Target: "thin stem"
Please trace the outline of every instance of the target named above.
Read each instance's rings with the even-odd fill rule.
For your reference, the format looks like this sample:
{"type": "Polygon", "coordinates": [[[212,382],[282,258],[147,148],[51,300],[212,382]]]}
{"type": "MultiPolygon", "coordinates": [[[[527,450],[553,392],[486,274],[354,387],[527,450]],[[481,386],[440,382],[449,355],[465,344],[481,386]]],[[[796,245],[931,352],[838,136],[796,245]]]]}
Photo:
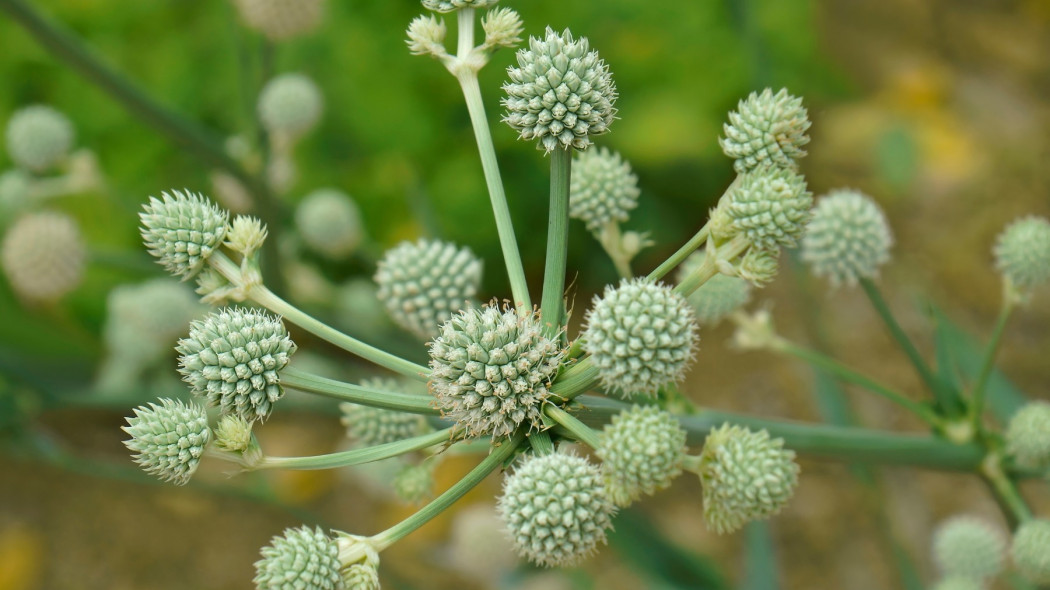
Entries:
{"type": "Polygon", "coordinates": [[[706,223],[697,233],[671,256],[650,273],[647,277],[650,281],[657,281],[661,279],[680,264],[693,252],[706,243],[709,233],[709,225],[706,223]]]}
{"type": "Polygon", "coordinates": [[[1025,523],[1033,518],[1032,512],[1021,495],[1014,481],[1003,472],[1001,458],[997,453],[991,453],[985,459],[980,467],[981,476],[989,486],[1003,510],[1014,525],[1025,523]]]}
{"type": "Polygon", "coordinates": [[[600,445],[600,439],[597,432],[561,408],[552,404],[547,404],[544,409],[546,415],[563,427],[578,440],[589,446],[593,449],[597,449],[600,445]]]}
{"type": "Polygon", "coordinates": [[[528,436],[528,440],[535,454],[540,455],[547,455],[555,452],[555,447],[551,438],[548,432],[544,430],[530,433],[528,436]]]}
{"type": "Polygon", "coordinates": [[[551,163],[550,200],[546,260],[541,305],[542,318],[549,334],[557,333],[563,324],[562,319],[567,253],[569,201],[569,193],[572,151],[566,148],[556,148],[550,153],[551,163]]]}
{"type": "Polygon", "coordinates": [[[988,382],[1004,331],[1014,307],[1012,301],[1007,297],[1004,301],[990,340],[985,350],[983,361],[972,391],[970,413],[974,425],[979,427],[985,401],[988,382]]]}
{"type": "Polygon", "coordinates": [[[434,432],[390,443],[335,453],[303,457],[266,457],[258,464],[248,467],[247,470],[270,469],[315,470],[339,468],[373,462],[405,454],[454,440],[455,426],[434,432]]]}
{"type": "Polygon", "coordinates": [[[717,266],[717,261],[732,261],[745,252],[750,247],[750,243],[743,235],[738,235],[718,249],[717,253],[707,251],[700,267],[688,276],[674,288],[674,291],[684,297],[688,297],[719,272],[717,266]]]}
{"type": "Polygon", "coordinates": [[[623,236],[618,221],[612,220],[607,223],[595,236],[612,262],[618,274],[621,278],[628,279],[633,278],[633,274],[630,263],[630,257],[624,252],[623,243],[623,236]]]}
{"type": "Polygon", "coordinates": [[[377,551],[381,551],[416,530],[447,509],[509,459],[525,438],[524,430],[519,430],[513,437],[494,448],[490,454],[470,472],[445,492],[414,514],[400,523],[370,538],[370,542],[377,551]]]}
{"type": "Polygon", "coordinates": [[[550,389],[550,393],[564,400],[570,400],[593,388],[598,381],[599,370],[593,363],[590,357],[585,357],[576,364],[561,371],[550,389]]]}
{"type": "Polygon", "coordinates": [[[311,374],[288,366],[279,374],[282,385],[296,390],[363,405],[411,413],[436,415],[440,412],[432,406],[434,398],[424,395],[386,391],[363,387],[311,374]]]}

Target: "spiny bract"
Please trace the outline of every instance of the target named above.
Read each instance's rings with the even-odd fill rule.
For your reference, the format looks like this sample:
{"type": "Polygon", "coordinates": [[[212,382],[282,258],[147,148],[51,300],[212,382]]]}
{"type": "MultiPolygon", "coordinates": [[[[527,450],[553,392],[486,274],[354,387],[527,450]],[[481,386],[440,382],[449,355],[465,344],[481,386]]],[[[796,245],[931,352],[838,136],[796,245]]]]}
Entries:
{"type": "Polygon", "coordinates": [[[9,230],[0,245],[0,262],[12,288],[24,300],[44,302],[57,300],[77,287],[82,280],[87,253],[77,224],[74,219],[63,213],[44,211],[21,216],[9,230]]]}
{"type": "Polygon", "coordinates": [[[1034,519],[1020,525],[1014,535],[1011,552],[1012,559],[1018,571],[1031,582],[1037,584],[1050,584],[1050,520],[1044,519],[1034,519]]]}
{"type": "Polygon", "coordinates": [[[285,40],[308,33],[317,28],[323,18],[325,0],[233,0],[246,26],[262,33],[272,40],[277,41],[285,40]]]}
{"type": "Polygon", "coordinates": [[[1007,450],[1015,459],[1020,466],[1037,469],[1050,467],[1050,402],[1042,401],[1035,401],[1027,404],[1017,411],[1010,420],[1005,435],[1007,450]]]}
{"type": "Polygon", "coordinates": [[[705,519],[709,527],[719,534],[735,531],[750,521],[767,518],[778,513],[791,497],[798,482],[799,466],[794,462],[795,452],[783,448],[783,439],[772,439],[766,430],[754,432],[743,427],[726,424],[709,432],[701,456],[699,473],[703,489],[703,507],[705,519]]]}
{"type": "Polygon", "coordinates": [[[253,581],[259,590],[343,590],[338,544],[318,528],[301,527],[285,529],[283,536],[272,537],[270,545],[261,549],[262,559],[255,563],[256,575],[253,581]]]}
{"type": "Polygon", "coordinates": [[[141,224],[140,233],[149,252],[172,274],[188,279],[197,274],[213,251],[221,246],[228,228],[228,212],[218,207],[203,195],[173,190],[169,193],[163,191],[161,199],[150,196],[150,201],[139,215],[141,224]]]}
{"type": "Polygon", "coordinates": [[[16,111],[8,122],[6,130],[6,143],[9,156],[16,165],[35,172],[41,172],[53,167],[66,158],[73,144],[74,134],[73,126],[64,114],[46,105],[31,105],[16,111]]]}
{"type": "Polygon", "coordinates": [[[458,248],[453,244],[436,240],[421,239],[414,243],[405,242],[386,252],[378,264],[375,280],[379,287],[377,295],[386,307],[391,317],[397,324],[424,339],[434,338],[438,333],[440,326],[460,310],[470,305],[480,285],[483,264],[468,247],[458,248]]]}
{"type": "Polygon", "coordinates": [[[128,425],[121,428],[133,438],[123,442],[135,454],[132,459],[148,473],[178,485],[184,485],[189,481],[196,469],[212,434],[209,428],[207,415],[203,407],[193,403],[188,404],[162,397],[159,404],[153,403],[133,409],[135,416],[126,418],[128,425]]]}
{"type": "Polygon", "coordinates": [[[616,509],[606,496],[599,469],[584,459],[573,455],[555,452],[544,456],[529,455],[512,474],[504,480],[503,492],[498,501],[498,511],[511,536],[512,541],[518,554],[538,565],[546,567],[571,566],[595,552],[598,545],[606,543],[606,531],[612,527],[611,519],[616,509]]]}
{"type": "Polygon", "coordinates": [[[377,569],[372,565],[360,563],[362,564],[354,564],[345,569],[343,573],[343,587],[347,590],[380,590],[380,582],[377,569]]]}
{"type": "Polygon", "coordinates": [[[624,280],[617,287],[607,286],[601,298],[597,297],[586,318],[586,327],[582,335],[584,351],[590,353],[604,387],[625,396],[655,394],[660,387],[673,383],[681,379],[690,361],[698,338],[694,314],[687,301],[666,285],[651,283],[644,279],[624,280]]]}
{"type": "Polygon", "coordinates": [[[636,207],[640,193],[637,176],[632,173],[630,165],[618,154],[603,147],[597,150],[591,149],[580,152],[574,159],[570,181],[570,216],[584,222],[589,231],[598,232],[606,225],[612,222],[624,222],[628,220],[630,211],[636,207]]]}
{"type": "Polygon", "coordinates": [[[521,49],[517,54],[518,67],[508,67],[509,81],[502,86],[507,95],[501,102],[507,111],[503,120],[519,133],[522,140],[538,140],[538,147],[549,153],[556,148],[586,149],[591,143],[590,137],[606,133],[616,114],[614,104],[617,98],[617,91],[608,67],[595,51],[589,51],[589,42],[585,37],[575,41],[568,29],[559,34],[548,26],[544,38],[529,37],[529,49],[521,49]]]}
{"type": "Polygon", "coordinates": [[[724,125],[725,138],[720,138],[719,142],[725,154],[735,160],[734,167],[738,173],[743,173],[767,162],[779,167],[794,168],[798,159],[807,155],[802,147],[810,141],[806,133],[810,125],[806,109],[802,105],[802,99],[789,94],[786,89],[782,89],[774,95],[771,89],[767,88],[760,94],[752,92],[748,98],[739,102],[738,110],[729,114],[729,122],[724,125]]]}
{"type": "Polygon", "coordinates": [[[233,452],[242,452],[248,450],[252,445],[252,423],[237,415],[228,414],[220,418],[214,430],[215,446],[222,450],[233,452]]]}
{"type": "Polygon", "coordinates": [[[258,310],[235,307],[213,312],[203,319],[191,323],[189,336],[179,341],[176,350],[180,353],[179,370],[195,395],[205,398],[210,405],[219,407],[222,414],[236,414],[248,421],[265,420],[272,410],[273,404],[283,396],[279,373],[288,363],[296,348],[279,318],[258,310]]]}
{"type": "Polygon", "coordinates": [[[651,495],[657,491],[666,488],[680,474],[685,451],[686,433],[671,414],[654,406],[634,406],[616,415],[600,434],[600,445],[596,450],[597,456],[602,459],[604,481],[607,495],[618,506],[625,507],[640,497],[643,493],[651,495]]]}
{"type": "Polygon", "coordinates": [[[430,346],[432,372],[429,386],[443,415],[465,428],[468,437],[490,435],[494,438],[507,436],[524,422],[531,428],[542,428],[541,407],[548,396],[550,383],[557,373],[563,352],[555,338],[546,337],[537,315],[520,316],[512,309],[501,310],[493,305],[482,308],[463,310],[448,320],[430,346]]]}
{"type": "Polygon", "coordinates": [[[994,249],[997,267],[1004,277],[1020,288],[1029,288],[1037,286],[1050,280],[1050,221],[1042,217],[1028,216],[1012,222],[999,236],[994,249]]]}
{"type": "Polygon", "coordinates": [[[260,119],[269,132],[280,133],[297,136],[311,129],[320,117],[323,107],[323,100],[320,90],[310,78],[302,74],[291,73],[280,75],[268,81],[260,93],[257,106],[260,119]]]}
{"type": "Polygon", "coordinates": [[[764,164],[740,175],[738,184],[731,191],[725,204],[725,213],[731,221],[730,232],[743,234],[755,247],[775,249],[779,246],[792,247],[802,235],[810,215],[810,208],[813,202],[812,194],[807,190],[805,179],[790,169],[764,164]]]}
{"type": "Polygon", "coordinates": [[[751,246],[745,253],[736,266],[737,275],[753,286],[760,288],[773,281],[778,272],[780,251],[779,247],[761,247],[751,246]]]}
{"type": "Polygon", "coordinates": [[[889,260],[893,238],[883,211],[871,198],[857,191],[847,189],[832,191],[817,202],[802,240],[801,258],[807,262],[815,275],[827,277],[833,285],[855,285],[859,279],[872,278],[878,275],[879,267],[889,260]]]}
{"type": "Polygon", "coordinates": [[[364,231],[358,207],[348,195],[336,189],[325,188],[313,191],[300,202],[295,213],[296,227],[304,243],[311,249],[333,260],[341,260],[353,253],[362,241],[364,231]]]}
{"type": "Polygon", "coordinates": [[[422,5],[429,10],[442,13],[446,13],[465,8],[483,8],[495,4],[498,0],[422,0],[422,5]]]}
{"type": "Polygon", "coordinates": [[[956,516],[940,524],[933,536],[933,557],[941,573],[947,576],[960,576],[978,579],[985,579],[993,577],[1001,571],[1005,556],[1006,544],[1000,533],[981,519],[967,516],[956,516]]]}
{"type": "MultiPolygon", "coordinates": [[[[751,285],[742,278],[720,274],[716,274],[687,298],[695,313],[699,324],[705,326],[715,326],[734,311],[747,304],[751,297],[751,285]]],[[[677,276],[679,283],[689,275],[697,271],[702,264],[706,254],[703,250],[692,254],[682,263],[677,276]]]]}
{"type": "MultiPolygon", "coordinates": [[[[347,436],[364,446],[371,446],[395,442],[422,434],[429,430],[425,418],[421,415],[349,403],[343,403],[339,405],[343,415],[341,421],[347,429],[347,436]]],[[[362,381],[361,386],[372,390],[396,392],[401,391],[396,380],[379,378],[362,381]]]]}

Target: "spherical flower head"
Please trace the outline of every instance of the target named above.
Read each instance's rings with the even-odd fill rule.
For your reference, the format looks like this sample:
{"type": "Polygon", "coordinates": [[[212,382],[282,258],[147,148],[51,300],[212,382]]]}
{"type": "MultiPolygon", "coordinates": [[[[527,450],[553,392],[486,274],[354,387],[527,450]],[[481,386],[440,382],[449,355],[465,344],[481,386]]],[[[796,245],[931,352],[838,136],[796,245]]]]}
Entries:
{"type": "Polygon", "coordinates": [[[933,557],[941,573],[947,576],[960,576],[981,580],[993,577],[1001,571],[1005,556],[1006,544],[999,532],[981,519],[965,516],[958,516],[943,522],[934,533],[933,542],[933,557]]]}
{"type": "Polygon", "coordinates": [[[1014,533],[1011,551],[1011,556],[1016,569],[1029,581],[1036,584],[1050,584],[1050,520],[1044,519],[1035,519],[1021,524],[1014,533]]]}
{"type": "Polygon", "coordinates": [[[994,249],[997,268],[1007,280],[1017,287],[1027,289],[1038,286],[1050,280],[1050,221],[1043,217],[1029,216],[1012,222],[1000,235],[994,249]]]}
{"type": "Polygon", "coordinates": [[[481,309],[469,309],[452,316],[441,328],[440,334],[430,343],[431,369],[429,387],[442,414],[464,428],[470,437],[490,435],[493,439],[509,435],[523,422],[531,428],[542,428],[541,407],[548,396],[550,384],[557,372],[563,353],[556,338],[548,338],[535,314],[520,316],[512,309],[501,310],[495,306],[486,306],[481,309]]]}
{"type": "Polygon", "coordinates": [[[1009,423],[1005,435],[1007,446],[1007,450],[1015,459],[1019,466],[1037,469],[1050,467],[1050,402],[1036,401],[1027,404],[1014,414],[1009,423]]]}
{"type": "Polygon", "coordinates": [[[780,251],[779,247],[770,248],[751,246],[735,266],[737,275],[751,285],[760,289],[774,280],[778,272],[780,251]]]}
{"type": "Polygon", "coordinates": [[[766,430],[755,432],[739,426],[733,426],[728,423],[711,431],[706,440],[700,459],[699,474],[703,488],[703,506],[705,519],[709,528],[720,534],[734,531],[751,521],[768,518],[779,512],[792,496],[798,482],[799,467],[795,462],[795,452],[783,448],[783,439],[772,439],[766,430]]]}
{"type": "Polygon", "coordinates": [[[300,136],[314,126],[319,119],[323,109],[323,98],[319,89],[311,79],[303,74],[291,73],[280,75],[270,80],[263,88],[259,95],[257,108],[260,119],[268,131],[294,137],[300,136]]]}
{"type": "Polygon", "coordinates": [[[730,192],[724,212],[731,221],[731,231],[742,234],[756,247],[774,249],[779,246],[792,247],[801,236],[808,221],[813,200],[812,195],[807,189],[805,179],[789,168],[780,168],[766,164],[755,168],[741,175],[739,184],[730,192]]]}
{"type": "Polygon", "coordinates": [[[444,13],[452,12],[464,8],[469,8],[480,9],[495,4],[498,0],[422,0],[422,5],[427,9],[435,12],[444,13]]]}
{"type": "Polygon", "coordinates": [[[362,241],[364,232],[358,207],[349,196],[336,189],[321,189],[311,192],[298,206],[295,213],[296,227],[304,243],[313,250],[332,260],[342,260],[354,252],[362,241]]]}
{"type": "Polygon", "coordinates": [[[626,507],[644,494],[653,495],[656,491],[666,488],[681,473],[685,450],[686,433],[671,414],[654,406],[634,406],[613,417],[600,436],[600,444],[595,453],[602,459],[605,488],[608,496],[617,506],[626,507]]]}
{"type": "Polygon", "coordinates": [[[595,51],[589,51],[589,42],[585,37],[575,41],[568,29],[559,34],[548,26],[544,38],[529,37],[529,48],[520,50],[517,54],[518,67],[507,68],[510,81],[502,86],[507,95],[501,102],[507,111],[503,120],[519,133],[522,140],[538,140],[538,146],[548,153],[556,148],[585,150],[591,143],[590,137],[606,133],[616,114],[614,104],[617,98],[617,91],[608,67],[595,51]]]}
{"type": "Polygon", "coordinates": [[[582,336],[584,350],[591,354],[603,386],[626,397],[655,394],[660,387],[679,381],[687,368],[698,340],[695,316],[688,302],[666,285],[651,283],[644,279],[624,280],[616,287],[608,286],[601,298],[597,297],[586,318],[586,327],[582,336]]]}
{"type": "Polygon", "coordinates": [[[259,590],[335,590],[343,588],[338,544],[318,527],[313,529],[305,526],[285,530],[283,535],[273,537],[270,544],[261,550],[262,559],[255,563],[256,575],[253,582],[259,590]]]}
{"type": "Polygon", "coordinates": [[[12,288],[19,296],[28,301],[41,302],[55,301],[76,288],[82,280],[87,254],[77,223],[70,217],[62,213],[45,211],[22,216],[8,230],[0,247],[0,264],[12,288]]]}
{"type": "Polygon", "coordinates": [[[880,266],[889,260],[893,238],[883,210],[869,197],[855,190],[836,190],[819,200],[813,211],[802,240],[802,259],[809,264],[815,275],[828,278],[835,287],[844,284],[852,286],[860,279],[877,277],[880,266]]]}
{"type": "Polygon", "coordinates": [[[477,292],[481,281],[482,263],[468,247],[458,248],[453,244],[436,240],[421,239],[414,243],[405,242],[386,252],[378,264],[375,280],[379,287],[377,295],[384,304],[391,317],[398,325],[424,339],[435,338],[441,325],[458,311],[468,306],[477,292]]]}
{"type": "MultiPolygon", "coordinates": [[[[343,415],[341,419],[349,437],[364,446],[380,445],[410,438],[427,432],[429,428],[425,418],[421,415],[343,402],[340,406],[343,415]]],[[[403,390],[394,379],[376,379],[363,380],[361,386],[372,390],[396,392],[403,390]]]]}
{"type": "Polygon", "coordinates": [[[235,307],[210,314],[202,320],[191,322],[189,337],[180,340],[176,349],[180,353],[179,370],[194,395],[203,397],[209,405],[219,407],[222,414],[235,414],[247,421],[265,420],[272,410],[273,404],[283,396],[279,373],[288,363],[296,348],[279,318],[257,310],[235,307]]]}
{"type": "MultiPolygon", "coordinates": [[[[687,298],[695,313],[698,323],[703,326],[715,326],[733,312],[747,304],[751,297],[751,285],[742,278],[720,274],[716,274],[687,298]]],[[[678,281],[680,282],[700,268],[706,255],[703,251],[692,253],[682,264],[678,273],[678,281]]]]}
{"type": "Polygon", "coordinates": [[[362,563],[351,565],[343,571],[343,585],[340,587],[349,590],[380,590],[381,587],[377,569],[373,565],[362,563]]]}
{"type": "Polygon", "coordinates": [[[628,220],[630,211],[636,207],[640,193],[637,176],[632,173],[630,165],[618,154],[603,147],[599,149],[589,149],[578,153],[574,159],[570,181],[570,216],[584,222],[590,231],[597,232],[611,222],[624,222],[628,220]]]}
{"type": "Polygon", "coordinates": [[[512,542],[519,555],[542,567],[558,567],[574,565],[595,552],[598,545],[606,543],[606,531],[612,527],[611,518],[617,509],[606,496],[600,470],[583,458],[558,452],[542,456],[529,455],[504,482],[502,494],[498,501],[497,510],[510,534],[512,542]]]}
{"type": "Polygon", "coordinates": [[[802,99],[789,94],[785,88],[774,94],[768,87],[760,94],[752,92],[748,98],[739,102],[737,111],[729,113],[729,122],[724,125],[725,138],[720,138],[719,142],[725,154],[735,160],[734,167],[738,173],[743,173],[765,163],[784,168],[796,168],[796,160],[807,155],[802,147],[810,141],[806,133],[810,125],[806,109],[802,105],[802,99]]]}
{"type": "Polygon", "coordinates": [[[523,25],[519,14],[514,10],[507,8],[499,8],[490,11],[483,17],[481,22],[485,35],[484,47],[488,48],[513,47],[519,44],[523,40],[519,37],[523,31],[523,25]]]}
{"type": "Polygon", "coordinates": [[[397,497],[404,502],[410,504],[419,504],[432,496],[434,484],[433,472],[427,464],[410,465],[403,467],[394,478],[393,485],[397,497]]]}
{"type": "Polygon", "coordinates": [[[183,284],[166,277],[151,280],[138,284],[128,284],[120,285],[111,290],[107,298],[107,315],[104,334],[107,345],[112,352],[125,358],[132,357],[144,360],[151,360],[170,353],[172,343],[183,334],[187,324],[203,310],[192,291],[183,284]]]}
{"type": "Polygon", "coordinates": [[[150,196],[150,201],[139,215],[141,224],[140,233],[149,252],[170,272],[185,279],[191,278],[202,269],[208,257],[223,243],[228,227],[228,213],[200,194],[173,190],[169,193],[163,191],[161,199],[150,196]]]}
{"type": "Polygon", "coordinates": [[[243,21],[246,26],[263,34],[273,41],[283,41],[309,33],[318,27],[322,20],[324,12],[324,0],[233,0],[243,21]]]}
{"type": "Polygon", "coordinates": [[[979,581],[971,578],[959,576],[953,576],[942,579],[934,586],[932,590],[984,590],[984,585],[979,581]]]}
{"type": "Polygon", "coordinates": [[[155,403],[133,409],[135,416],[126,418],[128,425],[121,428],[132,438],[123,442],[134,454],[132,459],[148,473],[177,485],[185,485],[196,470],[211,436],[206,413],[202,406],[161,398],[159,405],[155,403]]]}
{"type": "Polygon", "coordinates": [[[6,143],[8,152],[13,162],[18,166],[36,172],[45,171],[55,166],[67,157],[72,146],[74,137],[74,129],[67,117],[53,108],[43,105],[32,105],[16,111],[8,122],[6,132],[6,143]]]}
{"type": "Polygon", "coordinates": [[[448,55],[443,43],[447,33],[447,28],[444,22],[431,15],[422,15],[415,18],[410,24],[407,30],[407,44],[412,55],[431,55],[437,57],[448,55]]]}

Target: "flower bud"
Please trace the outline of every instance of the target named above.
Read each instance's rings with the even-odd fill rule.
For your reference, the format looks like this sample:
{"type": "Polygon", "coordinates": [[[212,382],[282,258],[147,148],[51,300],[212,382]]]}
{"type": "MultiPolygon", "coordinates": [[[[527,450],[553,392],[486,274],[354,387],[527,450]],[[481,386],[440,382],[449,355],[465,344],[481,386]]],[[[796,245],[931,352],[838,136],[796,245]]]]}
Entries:
{"type": "Polygon", "coordinates": [[[1000,235],[994,249],[997,267],[1004,277],[1015,286],[1024,289],[1035,287],[1050,280],[1050,221],[1042,217],[1028,216],[1012,222],[1000,235]]]}
{"type": "Polygon", "coordinates": [[[685,452],[686,433],[671,414],[654,406],[634,406],[613,417],[600,435],[600,444],[595,453],[602,459],[605,488],[608,496],[617,506],[626,507],[644,494],[653,495],[656,491],[666,488],[680,474],[685,452]]]}
{"type": "Polygon", "coordinates": [[[422,15],[415,18],[410,24],[407,30],[407,38],[406,42],[412,55],[431,55],[435,57],[448,55],[444,45],[447,29],[444,22],[431,15],[422,15]]]}
{"type": "Polygon", "coordinates": [[[826,276],[835,287],[841,284],[855,285],[859,279],[872,278],[878,275],[879,267],[889,260],[893,238],[885,216],[881,209],[870,197],[854,190],[837,190],[831,192],[817,203],[802,240],[802,259],[809,264],[813,273],[818,276],[826,276]]]}
{"type": "Polygon", "coordinates": [[[523,40],[519,37],[523,31],[523,25],[520,17],[516,11],[508,8],[499,8],[490,11],[482,18],[481,22],[485,35],[484,45],[489,48],[507,48],[516,46],[523,40]]]}
{"type": "Polygon", "coordinates": [[[82,280],[87,254],[78,226],[74,219],[62,213],[46,211],[23,215],[9,228],[0,245],[0,263],[14,292],[27,301],[42,302],[55,301],[75,289],[82,280]]]}
{"type": "Polygon", "coordinates": [[[163,191],[161,200],[150,196],[150,201],[139,215],[142,226],[139,231],[148,250],[171,274],[190,279],[203,268],[206,260],[214,250],[220,247],[227,232],[228,214],[202,195],[174,190],[170,194],[163,191]]]}
{"type": "Polygon", "coordinates": [[[637,176],[632,173],[630,165],[618,154],[603,147],[598,149],[589,149],[578,153],[574,159],[570,181],[570,216],[584,222],[590,231],[597,232],[610,222],[627,222],[631,210],[635,209],[640,193],[637,176]]]}
{"type": "Polygon", "coordinates": [[[318,189],[307,195],[297,208],[295,214],[296,227],[304,243],[311,249],[332,260],[343,260],[354,252],[363,240],[364,232],[358,207],[350,197],[337,189],[318,189]]]}
{"type": "Polygon", "coordinates": [[[718,140],[724,153],[735,160],[734,169],[741,174],[766,162],[778,167],[794,169],[797,165],[796,160],[807,155],[802,147],[810,141],[806,133],[810,125],[806,109],[802,105],[802,99],[789,95],[786,89],[782,89],[774,95],[771,89],[767,88],[760,94],[752,92],[748,98],[739,102],[737,111],[729,113],[729,122],[724,125],[725,138],[718,140]]]}
{"type": "Polygon", "coordinates": [[[957,576],[980,580],[988,579],[997,575],[1002,569],[1005,556],[1006,544],[999,532],[982,520],[966,516],[958,516],[941,523],[934,534],[933,541],[933,557],[939,569],[946,577],[957,576]]]}
{"type": "Polygon", "coordinates": [[[1019,466],[1037,469],[1044,469],[1050,467],[1050,402],[1042,401],[1035,401],[1027,404],[1014,414],[1010,420],[1005,433],[1007,450],[1015,459],[1019,466]]]}
{"type": "Polygon", "coordinates": [[[30,171],[42,172],[54,167],[68,156],[74,140],[74,129],[67,117],[53,108],[43,105],[32,105],[16,111],[8,122],[6,132],[6,142],[9,155],[15,164],[30,171]]]}
{"type": "Polygon", "coordinates": [[[132,459],[148,473],[176,485],[184,485],[189,481],[196,469],[212,434],[204,408],[195,404],[186,404],[163,397],[158,405],[154,403],[134,409],[135,416],[126,418],[128,425],[121,428],[133,438],[123,442],[135,454],[132,459]]]}
{"type": "Polygon", "coordinates": [[[241,215],[233,219],[225,244],[233,250],[248,258],[261,248],[268,234],[266,226],[257,218],[249,216],[241,215]]]}
{"type": "Polygon", "coordinates": [[[260,120],[269,132],[290,137],[298,137],[313,127],[320,118],[323,110],[323,98],[319,89],[311,79],[303,74],[290,73],[280,75],[267,82],[260,93],[257,107],[260,120]]]}
{"type": "Polygon", "coordinates": [[[1012,544],[1011,554],[1013,562],[1019,572],[1032,583],[1040,585],[1050,584],[1050,520],[1044,519],[1035,519],[1021,524],[1015,532],[1012,544]]]}
{"type": "Polygon", "coordinates": [[[725,209],[725,213],[731,221],[731,232],[745,235],[753,246],[772,250],[780,246],[792,247],[801,236],[809,219],[813,200],[812,195],[807,189],[805,179],[788,168],[778,168],[767,164],[752,169],[741,176],[740,181],[729,194],[725,209]]]}
{"type": "Polygon", "coordinates": [[[261,550],[262,559],[255,563],[256,574],[254,582],[258,590],[295,590],[300,589],[321,590],[340,590],[344,588],[338,544],[318,527],[313,529],[304,526],[285,530],[283,535],[273,537],[270,544],[261,550]]]}

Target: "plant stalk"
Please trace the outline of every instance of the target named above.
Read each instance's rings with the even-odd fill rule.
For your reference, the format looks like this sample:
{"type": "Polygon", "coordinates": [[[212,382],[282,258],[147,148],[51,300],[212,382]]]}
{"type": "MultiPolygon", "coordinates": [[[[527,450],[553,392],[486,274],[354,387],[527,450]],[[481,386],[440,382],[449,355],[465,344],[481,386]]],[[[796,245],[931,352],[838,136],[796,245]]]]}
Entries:
{"type": "Polygon", "coordinates": [[[445,429],[395,442],[358,449],[315,456],[297,457],[266,457],[258,464],[248,467],[247,470],[270,469],[315,470],[339,468],[373,462],[405,454],[455,440],[455,426],[445,429]]]}
{"type": "Polygon", "coordinates": [[[367,406],[412,413],[435,415],[440,413],[433,405],[433,397],[399,392],[391,392],[363,387],[311,374],[288,366],[280,374],[281,385],[300,391],[367,406]]]}
{"type": "Polygon", "coordinates": [[[593,449],[597,449],[600,445],[600,441],[598,433],[594,430],[563,409],[553,404],[547,404],[544,409],[546,415],[552,419],[570,433],[579,441],[589,446],[593,449]]]}
{"type": "Polygon", "coordinates": [[[568,148],[556,148],[550,153],[551,163],[550,202],[546,259],[541,304],[542,319],[549,335],[558,334],[563,324],[563,312],[564,292],[567,258],[569,195],[572,150],[568,148]]]}
{"type": "Polygon", "coordinates": [[[1003,334],[1014,307],[1013,301],[1005,298],[990,340],[985,350],[981,368],[973,387],[971,398],[970,413],[974,426],[979,428],[985,403],[988,380],[990,376],[1003,334]]]}

